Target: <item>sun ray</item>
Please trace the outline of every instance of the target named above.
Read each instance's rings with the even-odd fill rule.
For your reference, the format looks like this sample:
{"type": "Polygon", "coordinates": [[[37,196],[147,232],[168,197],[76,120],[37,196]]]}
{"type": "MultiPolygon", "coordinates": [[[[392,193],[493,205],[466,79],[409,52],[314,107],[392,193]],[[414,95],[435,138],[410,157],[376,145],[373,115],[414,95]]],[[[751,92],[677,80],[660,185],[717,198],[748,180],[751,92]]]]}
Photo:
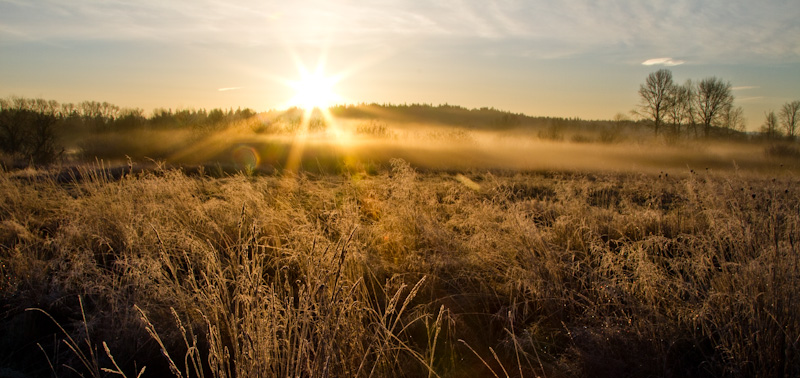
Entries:
{"type": "Polygon", "coordinates": [[[294,136],[290,146],[285,169],[290,172],[298,170],[301,166],[304,152],[309,142],[310,133],[316,130],[309,130],[315,114],[319,114],[326,126],[325,131],[314,137],[323,137],[342,147],[351,147],[353,142],[353,135],[344,125],[339,123],[329,109],[334,106],[348,101],[334,89],[338,83],[369,66],[374,64],[390,55],[390,51],[382,49],[379,54],[371,54],[354,61],[351,66],[332,74],[326,73],[330,41],[326,41],[322,46],[314,66],[307,66],[305,62],[291,45],[286,46],[288,54],[293,61],[297,72],[297,79],[293,80],[283,77],[269,77],[293,90],[291,98],[283,105],[284,109],[295,108],[302,109],[302,116],[299,129],[294,136]]]}
{"type": "Polygon", "coordinates": [[[286,171],[291,172],[296,172],[300,166],[304,149],[307,141],[307,134],[310,118],[307,110],[302,118],[300,127],[293,139],[286,162],[286,171]]]}
{"type": "Polygon", "coordinates": [[[292,144],[287,161],[286,170],[295,171],[300,167],[304,150],[307,143],[310,122],[315,111],[319,111],[326,125],[330,126],[334,132],[339,129],[335,126],[334,118],[328,109],[342,98],[334,90],[334,86],[344,77],[340,75],[326,75],[325,70],[327,55],[323,50],[314,69],[311,72],[296,54],[292,54],[299,76],[299,80],[284,80],[285,84],[294,90],[294,95],[288,102],[288,107],[295,107],[303,109],[303,114],[300,126],[292,144]]]}
{"type": "Polygon", "coordinates": [[[289,86],[295,91],[294,96],[289,101],[289,105],[305,109],[307,111],[312,110],[316,108],[323,109],[327,108],[342,99],[334,90],[335,84],[340,80],[340,76],[325,76],[323,62],[320,62],[314,71],[309,71],[305,66],[301,65],[298,68],[300,76],[299,80],[289,82],[289,86]]]}

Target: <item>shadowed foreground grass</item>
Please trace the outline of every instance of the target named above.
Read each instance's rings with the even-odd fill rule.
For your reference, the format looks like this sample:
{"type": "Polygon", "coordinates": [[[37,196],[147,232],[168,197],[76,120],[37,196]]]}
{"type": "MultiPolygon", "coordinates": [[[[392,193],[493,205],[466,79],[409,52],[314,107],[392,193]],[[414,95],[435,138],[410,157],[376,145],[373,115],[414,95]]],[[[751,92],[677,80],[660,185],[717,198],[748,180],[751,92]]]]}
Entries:
{"type": "Polygon", "coordinates": [[[252,177],[241,174],[217,178],[160,168],[111,178],[99,170],[85,169],[83,176],[64,184],[40,175],[0,172],[0,304],[0,373],[39,376],[125,376],[240,377],[265,376],[407,377],[504,376],[586,377],[609,376],[797,376],[800,372],[800,302],[794,299],[798,286],[799,191],[795,177],[751,177],[688,172],[682,177],[628,174],[465,172],[461,174],[419,173],[402,160],[393,160],[391,169],[372,175],[292,175],[252,177]]]}

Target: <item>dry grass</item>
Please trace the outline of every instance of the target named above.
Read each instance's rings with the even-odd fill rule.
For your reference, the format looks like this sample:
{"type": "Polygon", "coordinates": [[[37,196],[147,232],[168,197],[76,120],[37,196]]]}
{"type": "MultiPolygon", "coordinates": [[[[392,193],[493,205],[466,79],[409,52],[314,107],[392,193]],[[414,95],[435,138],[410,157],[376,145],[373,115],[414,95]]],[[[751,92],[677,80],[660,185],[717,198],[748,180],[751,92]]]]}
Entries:
{"type": "Polygon", "coordinates": [[[0,172],[0,293],[2,309],[0,364],[8,371],[45,376],[123,374],[164,375],[214,377],[286,376],[614,376],[795,376],[800,374],[800,303],[792,298],[800,283],[797,271],[800,227],[798,179],[688,172],[680,177],[632,174],[463,172],[458,175],[418,172],[402,160],[393,160],[390,169],[376,174],[249,176],[241,174],[216,178],[160,168],[113,178],[95,169],[83,168],[74,182],[59,183],[45,174],[0,172]],[[78,343],[64,343],[57,323],[78,343]],[[95,350],[105,342],[109,352],[95,350]],[[92,356],[88,365],[79,356],[92,356]]]}

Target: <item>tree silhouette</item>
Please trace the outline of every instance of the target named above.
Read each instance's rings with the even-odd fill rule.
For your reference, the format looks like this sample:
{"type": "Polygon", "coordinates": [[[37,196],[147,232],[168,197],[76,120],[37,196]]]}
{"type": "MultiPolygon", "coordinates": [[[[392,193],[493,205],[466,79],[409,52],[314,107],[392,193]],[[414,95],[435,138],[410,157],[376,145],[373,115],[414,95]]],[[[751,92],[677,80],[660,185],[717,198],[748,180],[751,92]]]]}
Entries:
{"type": "Polygon", "coordinates": [[[645,84],[640,85],[639,94],[641,97],[641,101],[639,114],[649,119],[653,120],[655,135],[658,135],[659,129],[665,116],[667,115],[670,103],[670,92],[674,86],[671,71],[665,69],[661,69],[648,75],[645,84]]]}
{"type": "Polygon", "coordinates": [[[778,119],[774,111],[770,111],[769,113],[765,113],[765,119],[761,129],[761,133],[769,139],[773,139],[777,137],[779,133],[778,126],[778,119]]]}
{"type": "Polygon", "coordinates": [[[0,149],[5,152],[13,156],[22,153],[25,126],[28,125],[35,114],[34,112],[26,109],[13,109],[5,110],[0,115],[0,149]]]}
{"type": "Polygon", "coordinates": [[[791,102],[785,103],[782,107],[780,111],[780,121],[787,133],[787,135],[790,139],[794,139],[796,135],[798,123],[798,116],[800,116],[800,100],[796,100],[791,102]]]}
{"type": "Polygon", "coordinates": [[[56,126],[58,122],[58,118],[52,114],[42,113],[34,113],[32,123],[28,131],[26,145],[27,149],[26,154],[36,164],[50,164],[60,157],[61,153],[56,134],[56,126]]]}
{"type": "Polygon", "coordinates": [[[0,150],[14,158],[38,164],[49,164],[59,157],[60,151],[57,141],[57,135],[56,130],[60,117],[57,112],[58,107],[57,103],[52,103],[42,100],[34,100],[30,101],[15,101],[13,106],[9,107],[12,102],[6,101],[0,111],[0,150]]]}
{"type": "Polygon", "coordinates": [[[695,101],[699,119],[702,123],[705,137],[709,137],[711,128],[720,124],[724,113],[732,104],[734,98],[731,92],[731,84],[727,83],[716,77],[711,77],[702,80],[698,83],[695,101]]]}
{"type": "Polygon", "coordinates": [[[694,114],[693,109],[693,104],[695,93],[691,81],[687,81],[684,85],[672,85],[670,89],[668,98],[669,102],[667,112],[667,117],[672,124],[676,135],[680,135],[681,131],[682,125],[688,125],[693,123],[694,114]]]}
{"type": "Polygon", "coordinates": [[[744,115],[742,107],[734,107],[732,103],[724,109],[722,115],[722,126],[729,132],[744,131],[745,126],[745,122],[744,115]]]}

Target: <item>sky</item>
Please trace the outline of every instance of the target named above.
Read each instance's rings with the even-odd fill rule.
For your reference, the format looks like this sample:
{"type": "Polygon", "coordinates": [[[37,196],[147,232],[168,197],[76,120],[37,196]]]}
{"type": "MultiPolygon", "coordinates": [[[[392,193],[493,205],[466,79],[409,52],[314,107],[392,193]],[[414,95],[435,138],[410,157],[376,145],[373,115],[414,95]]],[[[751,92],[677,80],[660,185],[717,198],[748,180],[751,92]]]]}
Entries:
{"type": "Polygon", "coordinates": [[[469,108],[489,107],[536,116],[611,119],[616,113],[629,113],[639,102],[637,91],[648,74],[662,68],[670,69],[677,83],[714,76],[730,82],[751,130],[756,130],[769,110],[778,110],[783,104],[800,98],[800,4],[795,0],[682,0],[660,1],[623,0],[499,1],[475,0],[426,1],[416,0],[375,1],[163,0],[0,0],[0,96],[42,97],[62,102],[107,101],[123,107],[153,108],[251,108],[258,111],[284,108],[296,94],[289,82],[299,80],[303,68],[336,80],[333,90],[339,103],[420,103],[460,105],[469,108]]]}

